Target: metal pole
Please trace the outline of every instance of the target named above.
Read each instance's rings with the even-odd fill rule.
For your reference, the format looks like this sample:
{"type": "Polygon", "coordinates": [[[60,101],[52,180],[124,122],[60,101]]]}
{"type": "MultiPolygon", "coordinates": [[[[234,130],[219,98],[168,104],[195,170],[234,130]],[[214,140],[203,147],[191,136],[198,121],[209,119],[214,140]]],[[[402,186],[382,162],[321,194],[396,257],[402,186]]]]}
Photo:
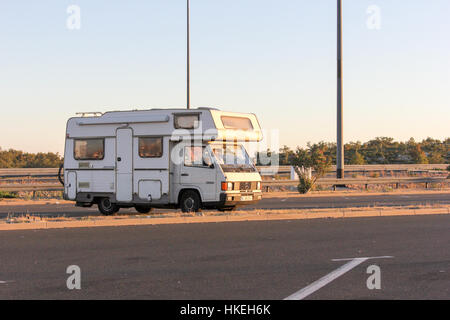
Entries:
{"type": "Polygon", "coordinates": [[[187,109],[190,109],[190,0],[187,0],[187,109]]]}
{"type": "Polygon", "coordinates": [[[344,156],[343,133],[343,81],[342,58],[342,0],[337,0],[337,20],[338,24],[337,27],[337,146],[336,169],[336,173],[338,179],[344,178],[344,156]]]}

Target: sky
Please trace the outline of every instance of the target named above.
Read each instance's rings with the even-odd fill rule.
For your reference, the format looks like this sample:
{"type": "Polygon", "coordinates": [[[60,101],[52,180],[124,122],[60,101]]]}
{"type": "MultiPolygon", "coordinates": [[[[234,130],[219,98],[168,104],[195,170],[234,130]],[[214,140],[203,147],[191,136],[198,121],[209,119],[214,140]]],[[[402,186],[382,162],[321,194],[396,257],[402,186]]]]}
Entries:
{"type": "MultiPolygon", "coordinates": [[[[77,112],[179,107],[186,106],[186,0],[42,0],[38,1],[6,0],[0,2],[0,148],[12,148],[29,152],[63,152],[66,120],[77,112]],[[80,10],[79,20],[74,20],[74,11],[67,10],[74,5],[80,10]]],[[[280,146],[303,147],[309,142],[336,141],[336,0],[191,0],[191,107],[216,107],[223,110],[256,113],[268,139],[277,139],[280,146]]],[[[344,141],[363,141],[380,136],[389,136],[401,141],[431,137],[443,140],[450,136],[450,0],[344,0],[344,141]]]]}

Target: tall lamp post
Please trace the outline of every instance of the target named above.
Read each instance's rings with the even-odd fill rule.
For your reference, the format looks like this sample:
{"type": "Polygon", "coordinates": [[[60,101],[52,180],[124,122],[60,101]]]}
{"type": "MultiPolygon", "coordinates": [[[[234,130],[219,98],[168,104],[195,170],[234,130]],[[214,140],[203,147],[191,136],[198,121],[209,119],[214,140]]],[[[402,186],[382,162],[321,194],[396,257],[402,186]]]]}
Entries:
{"type": "Polygon", "coordinates": [[[190,0],[187,0],[187,109],[190,109],[190,0]]]}
{"type": "Polygon", "coordinates": [[[343,133],[343,81],[342,58],[342,0],[337,0],[337,146],[336,169],[336,174],[338,179],[344,178],[344,156],[343,133]]]}

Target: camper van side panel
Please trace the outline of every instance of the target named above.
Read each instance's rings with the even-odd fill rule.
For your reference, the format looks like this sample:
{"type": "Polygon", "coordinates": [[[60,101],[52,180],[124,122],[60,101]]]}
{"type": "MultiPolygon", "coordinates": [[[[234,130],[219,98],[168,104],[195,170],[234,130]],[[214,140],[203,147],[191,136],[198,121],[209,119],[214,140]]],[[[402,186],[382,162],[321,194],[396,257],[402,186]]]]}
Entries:
{"type": "Polygon", "coordinates": [[[66,139],[65,155],[64,162],[65,172],[76,172],[76,193],[114,193],[115,185],[115,138],[106,138],[98,137],[104,139],[104,155],[102,160],[93,160],[75,159],[75,140],[82,140],[85,138],[72,138],[66,139]]]}
{"type": "Polygon", "coordinates": [[[169,160],[170,156],[169,147],[169,136],[145,135],[142,135],[134,137],[133,142],[134,148],[133,152],[134,164],[134,191],[140,201],[145,201],[151,203],[168,203],[169,187],[169,160]],[[147,154],[143,148],[143,141],[147,139],[161,141],[161,153],[151,154],[152,153],[147,154]],[[140,139],[142,140],[140,145],[140,139]]]}

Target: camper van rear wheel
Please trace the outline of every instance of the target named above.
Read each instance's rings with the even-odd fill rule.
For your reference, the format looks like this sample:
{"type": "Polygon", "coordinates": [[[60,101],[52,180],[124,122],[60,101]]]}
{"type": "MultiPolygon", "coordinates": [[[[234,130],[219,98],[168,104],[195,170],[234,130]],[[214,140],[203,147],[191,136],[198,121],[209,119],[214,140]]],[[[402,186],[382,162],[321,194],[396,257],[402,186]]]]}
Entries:
{"type": "Polygon", "coordinates": [[[119,207],[115,204],[113,204],[109,198],[101,198],[98,202],[98,208],[100,212],[104,215],[111,215],[119,211],[119,207]]]}
{"type": "Polygon", "coordinates": [[[196,191],[187,190],[189,191],[184,191],[181,197],[180,201],[180,205],[182,212],[196,212],[200,211],[201,203],[200,204],[201,201],[199,196],[196,191]]]}

